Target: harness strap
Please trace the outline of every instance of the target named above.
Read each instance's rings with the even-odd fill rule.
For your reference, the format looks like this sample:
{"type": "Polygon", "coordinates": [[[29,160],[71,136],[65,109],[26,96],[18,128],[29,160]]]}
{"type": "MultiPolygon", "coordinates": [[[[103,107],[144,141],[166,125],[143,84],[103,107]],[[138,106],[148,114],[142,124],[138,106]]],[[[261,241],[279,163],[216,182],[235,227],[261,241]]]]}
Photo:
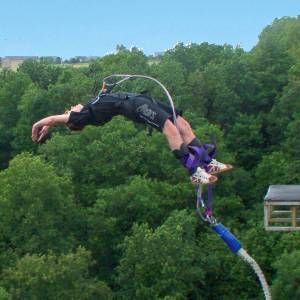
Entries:
{"type": "MultiPolygon", "coordinates": [[[[197,209],[202,219],[211,223],[212,225],[216,223],[216,219],[213,216],[213,207],[212,209],[213,201],[213,189],[212,184],[208,184],[207,187],[207,198],[205,201],[203,197],[202,185],[199,185],[197,191],[196,190],[197,198],[197,203],[198,209],[197,209]],[[200,209],[200,203],[204,210],[203,214],[200,209]]],[[[201,147],[193,146],[188,146],[193,148],[194,154],[195,152],[197,157],[196,157],[195,161],[201,159],[202,159],[202,167],[206,168],[207,164],[216,156],[216,145],[214,144],[202,144],[202,146],[201,147]]]]}
{"type": "Polygon", "coordinates": [[[185,166],[189,169],[200,166],[205,168],[208,163],[215,157],[216,148],[214,145],[210,144],[204,144],[200,147],[196,146],[188,146],[189,150],[190,150],[190,154],[187,159],[185,163],[185,166]]]}

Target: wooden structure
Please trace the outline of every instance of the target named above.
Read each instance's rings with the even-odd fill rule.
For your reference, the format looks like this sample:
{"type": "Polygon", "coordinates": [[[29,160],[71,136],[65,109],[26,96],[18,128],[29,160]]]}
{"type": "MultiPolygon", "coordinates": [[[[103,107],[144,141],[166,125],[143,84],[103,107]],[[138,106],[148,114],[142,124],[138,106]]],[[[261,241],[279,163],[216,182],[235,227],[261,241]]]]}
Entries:
{"type": "Polygon", "coordinates": [[[270,185],[264,200],[264,224],[266,230],[275,231],[287,231],[300,230],[300,185],[270,185]]]}

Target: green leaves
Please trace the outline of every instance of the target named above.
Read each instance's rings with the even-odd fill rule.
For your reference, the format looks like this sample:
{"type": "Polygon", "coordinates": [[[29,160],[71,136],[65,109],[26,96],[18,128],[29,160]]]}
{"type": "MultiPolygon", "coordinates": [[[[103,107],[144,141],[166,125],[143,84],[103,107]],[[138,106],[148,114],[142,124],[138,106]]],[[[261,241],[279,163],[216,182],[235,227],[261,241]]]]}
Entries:
{"type": "MultiPolygon", "coordinates": [[[[229,227],[261,265],[269,280],[273,280],[274,295],[279,299],[298,299],[297,280],[298,247],[299,233],[266,233],[263,227],[263,198],[270,184],[298,184],[300,179],[299,113],[300,81],[299,52],[299,17],[277,19],[262,32],[258,45],[249,52],[227,45],[215,45],[206,43],[185,45],[180,43],[159,57],[148,57],[137,48],[128,49],[120,44],[115,53],[107,55],[82,68],[58,65],[46,60],[25,62],[16,73],[4,70],[0,72],[0,206],[0,299],[109,299],[113,296],[119,299],[217,299],[236,299],[256,299],[261,296],[257,280],[248,267],[231,253],[220,239],[185,208],[194,209],[195,193],[186,171],[172,154],[162,133],[154,132],[150,138],[142,126],[134,124],[122,117],[117,117],[103,127],[87,127],[81,132],[71,133],[62,125],[51,130],[52,138],[42,145],[33,144],[30,137],[32,123],[45,116],[62,113],[73,104],[86,101],[101,88],[103,77],[116,73],[145,74],[160,79],[170,92],[176,105],[185,110],[184,116],[191,124],[197,137],[205,144],[216,138],[218,151],[217,160],[234,164],[234,169],[228,174],[218,175],[219,181],[214,187],[214,214],[229,227]],[[278,258],[278,253],[291,253],[278,258]]],[[[137,80],[125,82],[121,90],[139,91],[146,90],[162,101],[167,101],[161,90],[151,82],[137,80]]]]}
{"type": "Polygon", "coordinates": [[[20,66],[18,70],[23,73],[28,74],[32,81],[38,85],[40,87],[44,89],[47,89],[51,84],[55,84],[59,75],[62,73],[62,68],[59,66],[44,62],[44,61],[31,60],[27,60],[20,66]]]}
{"type": "Polygon", "coordinates": [[[153,229],[162,224],[172,211],[177,208],[186,206],[186,200],[189,199],[189,189],[178,184],[176,186],[166,183],[137,176],[129,178],[128,183],[110,188],[103,188],[98,191],[98,199],[94,205],[88,211],[89,241],[91,250],[93,248],[93,253],[100,263],[103,271],[103,263],[110,272],[112,271],[112,265],[118,265],[117,259],[119,251],[117,247],[122,241],[125,235],[130,232],[132,226],[136,223],[140,224],[145,223],[149,224],[153,229]]]}
{"type": "Polygon", "coordinates": [[[26,255],[22,258],[12,267],[4,271],[3,276],[3,285],[6,287],[13,299],[50,299],[105,299],[107,300],[112,299],[112,294],[107,285],[103,282],[93,279],[88,276],[88,269],[92,263],[90,253],[83,248],[77,248],[76,252],[67,254],[57,255],[50,253],[46,255],[26,255]]]}
{"type": "Polygon", "coordinates": [[[117,270],[118,272],[117,281],[120,287],[119,295],[121,299],[167,299],[164,297],[172,297],[172,299],[185,299],[189,293],[193,290],[201,279],[203,273],[197,265],[198,255],[194,237],[195,237],[194,229],[196,219],[188,214],[187,211],[175,211],[166,221],[164,224],[153,231],[146,224],[138,226],[134,226],[132,235],[126,238],[122,246],[124,252],[117,270]]]}
{"type": "Polygon", "coordinates": [[[298,299],[300,296],[299,279],[300,281],[300,270],[299,266],[300,260],[300,251],[297,250],[290,253],[285,253],[276,261],[275,266],[277,270],[277,276],[273,283],[272,288],[273,295],[275,300],[283,299],[298,299]]]}
{"type": "Polygon", "coordinates": [[[260,150],[263,146],[264,140],[262,132],[262,121],[260,116],[256,117],[256,116],[244,114],[241,114],[237,116],[235,124],[228,130],[227,140],[230,150],[236,153],[236,160],[238,164],[246,169],[250,169],[258,163],[263,153],[260,152],[260,150]]]}
{"type": "MultiPolygon", "coordinates": [[[[74,223],[78,214],[72,196],[73,191],[69,178],[57,176],[53,168],[45,163],[39,158],[26,154],[22,154],[11,161],[9,168],[0,173],[0,183],[1,187],[0,194],[0,240],[2,243],[2,249],[10,248],[19,255],[26,253],[44,253],[50,249],[55,251],[62,252],[71,248],[75,242],[75,231],[76,222],[74,223]]],[[[5,256],[5,251],[1,253],[5,256]]]]}

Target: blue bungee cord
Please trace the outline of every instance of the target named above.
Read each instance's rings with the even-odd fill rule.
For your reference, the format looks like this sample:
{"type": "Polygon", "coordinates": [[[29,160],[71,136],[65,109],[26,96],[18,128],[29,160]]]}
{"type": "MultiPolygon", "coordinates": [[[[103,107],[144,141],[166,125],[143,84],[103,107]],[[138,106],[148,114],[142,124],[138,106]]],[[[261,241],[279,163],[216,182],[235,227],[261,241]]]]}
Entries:
{"type": "Polygon", "coordinates": [[[241,242],[221,223],[217,222],[216,218],[213,216],[212,209],[212,201],[213,197],[212,192],[212,186],[210,183],[208,186],[208,195],[206,201],[203,197],[203,186],[199,185],[196,191],[196,209],[198,213],[203,221],[208,222],[213,231],[224,241],[231,251],[239,256],[246,262],[250,265],[258,277],[266,300],[271,300],[271,294],[270,289],[263,273],[260,267],[256,261],[248,254],[246,250],[242,248],[241,242]]]}

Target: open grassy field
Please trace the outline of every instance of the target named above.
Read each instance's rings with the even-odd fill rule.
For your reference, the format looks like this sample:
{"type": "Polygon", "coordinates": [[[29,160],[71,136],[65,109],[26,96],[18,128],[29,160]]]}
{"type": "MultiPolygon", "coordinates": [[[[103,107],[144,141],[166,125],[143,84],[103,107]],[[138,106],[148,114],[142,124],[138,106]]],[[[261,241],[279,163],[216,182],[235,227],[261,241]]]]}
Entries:
{"type": "MultiPolygon", "coordinates": [[[[82,63],[73,63],[63,64],[65,63],[61,64],[54,64],[57,66],[66,67],[70,66],[71,67],[78,68],[87,67],[89,66],[89,62],[86,62],[82,63]]],[[[17,71],[17,70],[19,66],[20,65],[15,65],[10,68],[9,69],[13,71],[17,71]]],[[[3,69],[0,65],[0,73],[3,69]]]]}

